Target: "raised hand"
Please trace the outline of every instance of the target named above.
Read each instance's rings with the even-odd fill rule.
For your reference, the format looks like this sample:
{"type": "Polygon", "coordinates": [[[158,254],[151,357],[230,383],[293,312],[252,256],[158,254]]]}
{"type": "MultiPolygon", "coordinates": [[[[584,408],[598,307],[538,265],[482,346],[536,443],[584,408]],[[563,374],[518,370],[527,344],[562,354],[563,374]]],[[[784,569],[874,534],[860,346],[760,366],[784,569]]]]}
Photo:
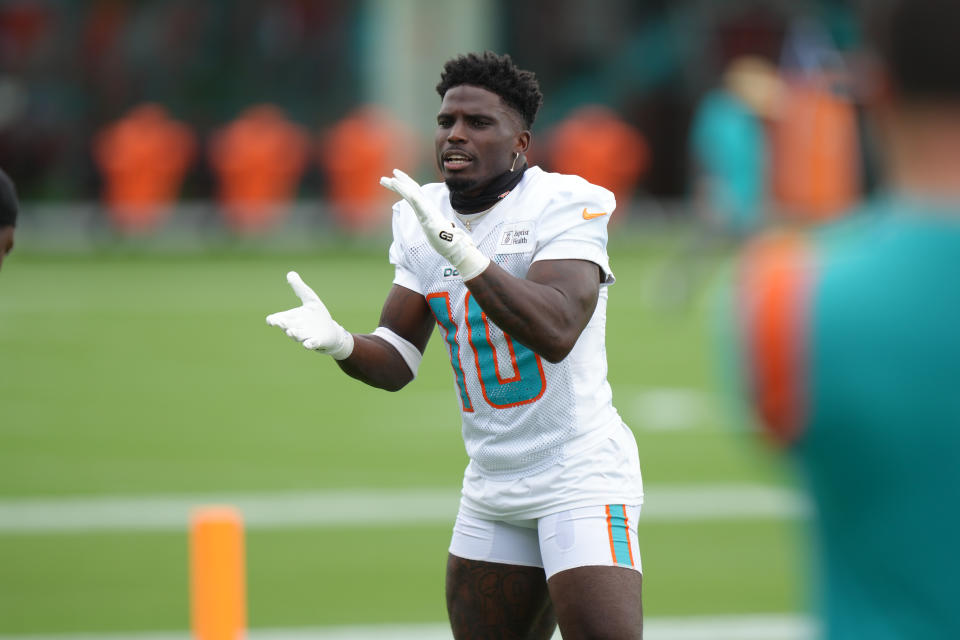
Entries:
{"type": "Polygon", "coordinates": [[[302,279],[296,271],[290,271],[287,275],[287,280],[303,304],[298,307],[271,314],[266,317],[267,324],[281,328],[288,336],[301,343],[306,348],[330,355],[337,360],[345,359],[352,353],[354,345],[353,336],[333,320],[326,307],[317,295],[302,279]]]}
{"type": "Polygon", "coordinates": [[[474,278],[486,269],[491,261],[479,251],[469,236],[461,229],[445,218],[427,198],[418,183],[399,169],[394,169],[394,177],[382,177],[380,181],[381,185],[397,193],[411,205],[431,246],[453,266],[459,271],[464,281],[474,278]]]}

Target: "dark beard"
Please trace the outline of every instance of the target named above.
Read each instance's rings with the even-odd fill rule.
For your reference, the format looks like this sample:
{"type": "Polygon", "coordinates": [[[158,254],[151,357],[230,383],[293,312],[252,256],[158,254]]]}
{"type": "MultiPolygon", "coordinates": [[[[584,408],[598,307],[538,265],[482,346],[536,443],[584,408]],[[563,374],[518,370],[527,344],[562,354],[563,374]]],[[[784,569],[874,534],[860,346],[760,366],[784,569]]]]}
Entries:
{"type": "Polygon", "coordinates": [[[452,208],[459,213],[467,214],[480,212],[488,209],[505,197],[521,180],[527,168],[527,164],[525,161],[522,165],[511,171],[507,171],[482,184],[477,181],[461,178],[454,178],[444,181],[449,190],[449,196],[452,208]],[[468,189],[472,192],[472,196],[465,193],[468,189]]]}
{"type": "Polygon", "coordinates": [[[451,193],[461,194],[477,186],[477,181],[467,178],[452,177],[445,179],[445,183],[451,193]]]}

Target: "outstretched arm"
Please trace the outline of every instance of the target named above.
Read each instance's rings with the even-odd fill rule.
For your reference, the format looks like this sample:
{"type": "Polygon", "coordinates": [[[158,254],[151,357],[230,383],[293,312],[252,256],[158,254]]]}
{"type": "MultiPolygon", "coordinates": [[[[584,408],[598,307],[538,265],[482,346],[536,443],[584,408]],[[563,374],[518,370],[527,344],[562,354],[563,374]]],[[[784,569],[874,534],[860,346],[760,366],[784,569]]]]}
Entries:
{"type": "MultiPolygon", "coordinates": [[[[348,358],[338,361],[338,365],[347,374],[372,386],[392,391],[399,390],[413,379],[414,373],[398,349],[380,335],[355,335],[355,348],[348,358]]],[[[382,308],[379,326],[388,329],[414,347],[420,354],[424,352],[435,322],[432,314],[423,295],[394,284],[382,308]]]]}
{"type": "Polygon", "coordinates": [[[433,324],[433,317],[422,295],[397,285],[393,286],[384,305],[378,330],[381,334],[353,335],[332,319],[324,304],[313,290],[307,286],[295,271],[287,274],[288,282],[302,302],[301,306],[267,316],[267,324],[281,328],[289,336],[307,348],[332,356],[347,374],[372,386],[393,391],[400,389],[413,379],[420,358],[426,346],[433,324]]]}

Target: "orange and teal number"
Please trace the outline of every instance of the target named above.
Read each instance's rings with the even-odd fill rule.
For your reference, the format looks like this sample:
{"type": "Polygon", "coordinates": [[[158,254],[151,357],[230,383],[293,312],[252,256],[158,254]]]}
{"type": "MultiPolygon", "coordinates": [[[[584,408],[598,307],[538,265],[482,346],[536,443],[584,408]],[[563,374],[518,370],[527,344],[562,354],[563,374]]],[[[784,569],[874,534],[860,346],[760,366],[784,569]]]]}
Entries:
{"type": "Polygon", "coordinates": [[[457,338],[458,330],[456,325],[453,321],[448,292],[442,292],[428,295],[426,299],[438,323],[444,332],[444,338],[448,346],[449,354],[461,400],[463,411],[469,412],[473,411],[472,403],[466,389],[465,376],[460,360],[460,348],[457,338]]]}
{"type": "MultiPolygon", "coordinates": [[[[512,340],[509,335],[504,334],[507,353],[498,353],[490,338],[491,324],[468,291],[465,302],[465,312],[466,338],[474,352],[477,372],[484,400],[493,408],[506,408],[534,402],[542,396],[546,388],[546,382],[540,357],[531,350],[512,340]],[[512,375],[506,377],[502,376],[499,357],[509,355],[512,375]]],[[[463,336],[452,317],[448,293],[429,294],[426,299],[444,333],[464,411],[474,411],[466,385],[465,373],[461,364],[459,339],[463,336]]]]}

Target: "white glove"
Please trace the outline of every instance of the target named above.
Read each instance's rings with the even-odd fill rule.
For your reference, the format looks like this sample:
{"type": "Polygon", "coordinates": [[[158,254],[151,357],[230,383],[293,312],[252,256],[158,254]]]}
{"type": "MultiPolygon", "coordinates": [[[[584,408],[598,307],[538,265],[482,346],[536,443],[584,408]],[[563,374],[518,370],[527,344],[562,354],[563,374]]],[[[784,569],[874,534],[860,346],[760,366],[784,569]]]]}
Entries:
{"type": "Polygon", "coordinates": [[[302,306],[266,316],[266,324],[283,329],[287,335],[301,343],[306,348],[330,355],[335,359],[342,360],[350,356],[354,347],[354,337],[340,325],[334,321],[325,306],[313,290],[307,285],[295,271],[289,271],[286,279],[302,302],[302,306]]]}
{"type": "Polygon", "coordinates": [[[423,193],[419,184],[399,169],[395,169],[393,178],[381,177],[380,184],[394,191],[406,200],[412,207],[420,223],[431,246],[453,266],[459,271],[464,281],[474,278],[487,268],[490,262],[489,258],[484,256],[465,232],[446,219],[442,215],[423,193]]]}

